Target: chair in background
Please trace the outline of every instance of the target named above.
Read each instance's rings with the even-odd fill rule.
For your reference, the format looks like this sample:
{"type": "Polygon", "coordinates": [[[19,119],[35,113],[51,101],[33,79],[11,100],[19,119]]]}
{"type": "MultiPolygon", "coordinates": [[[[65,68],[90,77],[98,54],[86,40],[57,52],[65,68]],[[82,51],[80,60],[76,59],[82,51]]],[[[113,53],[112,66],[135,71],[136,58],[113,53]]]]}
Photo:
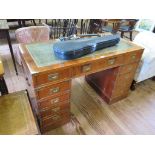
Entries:
{"type": "MultiPolygon", "coordinates": [[[[134,19],[129,19],[125,20],[122,20],[120,23],[119,31],[121,32],[121,37],[123,38],[125,33],[129,33],[129,36],[130,41],[132,41],[132,34],[135,26],[138,20],[134,19]]],[[[124,37],[126,37],[129,38],[127,36],[124,37]]]]}
{"type": "Polygon", "coordinates": [[[4,74],[4,70],[3,65],[1,59],[0,60],[0,89],[1,95],[9,94],[8,93],[8,91],[6,83],[3,76],[4,74]]]}
{"type": "Polygon", "coordinates": [[[122,20],[118,19],[101,19],[102,23],[102,31],[103,33],[108,32],[110,32],[112,34],[116,34],[118,32],[120,25],[120,21],[122,20]]]}
{"type": "Polygon", "coordinates": [[[46,23],[43,23],[44,25],[49,26],[50,30],[50,38],[52,39],[56,39],[60,37],[67,37],[74,34],[77,34],[77,26],[78,20],[76,19],[52,19],[49,23],[46,19],[46,23]]]}
{"type": "Polygon", "coordinates": [[[31,26],[29,27],[24,27],[16,30],[15,33],[16,38],[19,44],[20,43],[29,43],[40,42],[44,42],[49,40],[49,31],[50,31],[48,27],[44,26],[31,26]]]}
{"type": "Polygon", "coordinates": [[[101,28],[102,22],[100,19],[81,19],[81,25],[79,26],[81,26],[80,30],[80,34],[94,34],[92,33],[96,34],[94,33],[100,33],[101,32],[101,28]]]}
{"type": "MultiPolygon", "coordinates": [[[[31,27],[26,27],[18,29],[15,31],[15,35],[18,42],[19,43],[26,43],[24,44],[28,43],[43,42],[49,41],[49,33],[50,31],[48,27],[46,26],[29,26],[31,27]]],[[[16,53],[16,57],[18,64],[22,66],[24,73],[25,71],[25,70],[22,64],[19,52],[19,49],[17,49],[16,53]]],[[[26,80],[28,81],[28,79],[26,76],[26,80]]],[[[29,83],[28,84],[29,86],[29,83]]]]}

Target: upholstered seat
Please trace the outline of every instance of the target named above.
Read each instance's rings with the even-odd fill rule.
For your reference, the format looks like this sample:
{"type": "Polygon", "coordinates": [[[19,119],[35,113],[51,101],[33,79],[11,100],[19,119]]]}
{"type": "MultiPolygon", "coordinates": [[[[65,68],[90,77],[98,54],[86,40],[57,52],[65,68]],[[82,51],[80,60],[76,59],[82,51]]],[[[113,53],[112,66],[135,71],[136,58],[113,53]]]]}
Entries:
{"type": "Polygon", "coordinates": [[[155,38],[155,34],[151,32],[140,32],[135,38],[133,42],[143,47],[144,47],[144,52],[140,63],[137,71],[135,77],[135,81],[138,82],[145,80],[154,76],[155,76],[155,46],[154,42],[155,38]]]}
{"type": "MultiPolygon", "coordinates": [[[[15,31],[15,35],[18,42],[19,43],[28,43],[41,42],[45,42],[49,40],[50,29],[46,26],[29,26],[31,27],[26,27],[20,28],[15,31]]],[[[21,61],[18,49],[17,49],[16,53],[16,57],[18,64],[22,65],[21,64],[21,61]]]]}

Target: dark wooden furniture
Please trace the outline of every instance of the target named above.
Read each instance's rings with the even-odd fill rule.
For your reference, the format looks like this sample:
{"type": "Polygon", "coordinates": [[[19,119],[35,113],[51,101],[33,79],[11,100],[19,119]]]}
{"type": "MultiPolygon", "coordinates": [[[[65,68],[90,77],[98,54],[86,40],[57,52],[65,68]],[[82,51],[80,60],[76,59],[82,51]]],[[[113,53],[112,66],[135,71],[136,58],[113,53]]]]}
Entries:
{"type": "Polygon", "coordinates": [[[0,135],[34,135],[39,134],[39,131],[34,117],[26,91],[19,91],[21,92],[17,92],[9,94],[2,96],[0,96],[0,135]]]}
{"type": "Polygon", "coordinates": [[[3,76],[4,74],[4,70],[3,65],[1,59],[0,60],[0,91],[1,95],[9,94],[8,93],[8,91],[6,83],[3,76]]]}
{"type": "Polygon", "coordinates": [[[80,34],[90,34],[91,32],[90,28],[91,26],[89,25],[93,25],[92,24],[90,19],[81,19],[80,30],[80,34]]]}
{"type": "Polygon", "coordinates": [[[36,27],[36,24],[35,19],[7,19],[8,24],[9,22],[14,23],[15,22],[19,24],[17,25],[9,26],[10,29],[18,29],[16,28],[26,27],[27,26],[26,23],[28,21],[34,22],[33,23],[36,27]]]}
{"type": "Polygon", "coordinates": [[[118,32],[120,25],[120,23],[121,19],[104,19],[100,20],[102,21],[102,32],[109,32],[113,34],[116,34],[118,32]]]}
{"type": "Polygon", "coordinates": [[[16,74],[18,75],[16,64],[14,55],[12,46],[9,33],[9,27],[7,23],[7,20],[0,20],[0,31],[5,33],[5,34],[7,38],[8,43],[10,51],[14,66],[16,74]]]}
{"type": "Polygon", "coordinates": [[[81,58],[69,61],[65,61],[54,59],[54,53],[52,56],[52,50],[51,46],[53,42],[49,42],[40,44],[20,44],[19,46],[22,60],[28,79],[28,89],[32,103],[34,109],[38,119],[40,126],[42,132],[52,129],[64,124],[70,120],[70,107],[71,85],[71,79],[81,76],[86,76],[86,79],[90,85],[94,87],[101,97],[109,104],[120,100],[121,99],[125,98],[128,94],[129,89],[134,77],[134,75],[140,60],[144,49],[130,42],[124,41],[126,40],[121,40],[120,43],[115,46],[101,50],[81,58]],[[40,51],[40,56],[36,55],[35,54],[40,51]],[[45,54],[47,56],[45,59],[45,54]]]}
{"type": "Polygon", "coordinates": [[[119,31],[121,32],[121,37],[123,38],[125,33],[129,33],[129,38],[131,42],[132,40],[132,35],[134,28],[134,27],[137,22],[137,20],[133,19],[130,19],[126,20],[122,20],[120,23],[119,31]]]}
{"type": "Polygon", "coordinates": [[[76,27],[78,20],[76,19],[52,19],[50,23],[49,24],[46,20],[46,25],[48,25],[50,29],[50,38],[52,39],[56,39],[60,37],[67,37],[69,36],[77,33],[77,27],[76,27]]]}

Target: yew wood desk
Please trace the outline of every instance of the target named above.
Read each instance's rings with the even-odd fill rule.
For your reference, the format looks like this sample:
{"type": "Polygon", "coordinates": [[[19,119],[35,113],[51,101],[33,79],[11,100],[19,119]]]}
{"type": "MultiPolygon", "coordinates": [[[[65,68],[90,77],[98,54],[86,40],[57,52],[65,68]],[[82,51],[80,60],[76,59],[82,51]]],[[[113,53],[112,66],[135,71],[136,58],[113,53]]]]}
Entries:
{"type": "Polygon", "coordinates": [[[71,85],[71,79],[81,76],[86,76],[86,79],[88,82],[107,103],[112,103],[124,98],[128,95],[128,92],[131,84],[134,77],[135,72],[141,58],[143,52],[143,48],[125,40],[121,40],[116,46],[110,47],[85,56],[81,58],[73,60],[68,61],[64,61],[57,58],[52,50],[53,42],[38,43],[28,44],[20,44],[19,46],[21,54],[23,66],[28,80],[28,89],[32,104],[38,119],[40,126],[42,132],[52,129],[64,124],[70,120],[70,107],[71,85]]]}

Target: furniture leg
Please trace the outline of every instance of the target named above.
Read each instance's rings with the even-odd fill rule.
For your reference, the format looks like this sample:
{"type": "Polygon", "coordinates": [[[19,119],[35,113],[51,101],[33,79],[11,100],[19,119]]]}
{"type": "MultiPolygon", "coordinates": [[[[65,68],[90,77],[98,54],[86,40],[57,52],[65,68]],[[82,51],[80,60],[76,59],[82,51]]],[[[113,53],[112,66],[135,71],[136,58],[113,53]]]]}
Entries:
{"type": "Polygon", "coordinates": [[[155,76],[151,79],[154,81],[155,81],[155,76]]]}
{"type": "Polygon", "coordinates": [[[17,76],[18,74],[17,69],[14,56],[12,47],[11,43],[10,34],[9,36],[9,32],[10,31],[6,30],[7,39],[10,51],[13,62],[16,74],[17,76]]]}
{"type": "Polygon", "coordinates": [[[21,29],[22,25],[21,20],[18,20],[18,24],[21,29]]]}
{"type": "Polygon", "coordinates": [[[136,81],[134,79],[130,87],[130,90],[134,91],[136,88],[136,81]]]}
{"type": "Polygon", "coordinates": [[[25,20],[20,21],[22,22],[22,27],[26,27],[26,25],[25,20]]]}
{"type": "Polygon", "coordinates": [[[8,90],[4,79],[3,77],[0,77],[0,91],[2,95],[8,94],[8,90]]]}
{"type": "Polygon", "coordinates": [[[36,23],[34,19],[32,20],[35,26],[36,26],[36,23]]]}
{"type": "Polygon", "coordinates": [[[130,31],[130,41],[132,41],[132,31],[130,31]]]}
{"type": "Polygon", "coordinates": [[[121,38],[123,38],[124,34],[124,32],[121,32],[121,38]]]}

